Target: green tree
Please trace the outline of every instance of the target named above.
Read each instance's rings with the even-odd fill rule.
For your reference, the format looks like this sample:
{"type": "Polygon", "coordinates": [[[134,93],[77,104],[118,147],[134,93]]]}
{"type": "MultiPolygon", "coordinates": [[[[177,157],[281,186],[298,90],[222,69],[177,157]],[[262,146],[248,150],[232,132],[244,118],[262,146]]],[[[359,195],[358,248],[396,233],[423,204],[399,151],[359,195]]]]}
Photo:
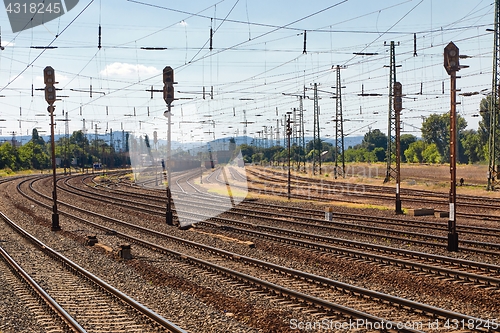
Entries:
{"type": "Polygon", "coordinates": [[[0,169],[8,168],[14,171],[20,170],[19,169],[20,165],[18,157],[18,153],[16,149],[14,148],[10,142],[6,142],[0,146],[0,169]]]}
{"type": "MultiPolygon", "coordinates": [[[[316,139],[316,144],[314,144],[315,140],[311,140],[307,142],[306,147],[306,152],[309,153],[313,148],[317,150],[318,146],[319,146],[316,139]]],[[[333,146],[333,145],[327,142],[323,141],[321,141],[321,151],[326,151],[332,148],[333,146]]]]}
{"type": "Polygon", "coordinates": [[[417,137],[411,134],[402,134],[400,138],[400,145],[401,161],[403,162],[407,162],[406,157],[404,153],[409,147],[412,143],[417,141],[417,137]]]}
{"type": "Polygon", "coordinates": [[[374,151],[372,151],[376,159],[375,161],[381,162],[385,160],[386,154],[386,149],[385,149],[382,147],[377,147],[372,150],[374,151]]]}
{"type": "Polygon", "coordinates": [[[419,140],[410,144],[409,146],[404,152],[405,157],[407,162],[414,163],[422,163],[423,159],[423,158],[422,154],[425,149],[425,142],[421,140],[419,140]]]}
{"type": "Polygon", "coordinates": [[[242,144],[240,147],[240,150],[242,154],[245,163],[251,163],[252,161],[252,155],[255,154],[255,147],[246,144],[242,144]]]}
{"type": "Polygon", "coordinates": [[[484,160],[484,152],[485,154],[484,146],[481,141],[481,135],[478,131],[472,130],[465,130],[461,139],[461,144],[463,148],[464,154],[467,159],[467,163],[471,164],[479,161],[484,160]]]}
{"type": "MultiPolygon", "coordinates": [[[[478,124],[478,132],[480,139],[481,145],[485,146],[486,151],[488,149],[487,147],[489,138],[490,124],[490,112],[489,108],[492,101],[492,96],[490,95],[481,100],[480,104],[479,111],[481,118],[478,124]]],[[[497,140],[500,138],[500,134],[497,130],[498,137],[497,140]]]]}
{"type": "Polygon", "coordinates": [[[45,169],[50,168],[51,164],[51,159],[46,149],[45,145],[36,144],[32,139],[30,141],[17,149],[18,160],[19,162],[19,167],[23,169],[45,169]]]}
{"type": "Polygon", "coordinates": [[[385,151],[387,148],[387,143],[388,139],[387,136],[378,129],[374,129],[373,131],[369,130],[364,136],[361,146],[369,151],[371,151],[375,149],[376,148],[381,148],[385,151]]]}
{"type": "Polygon", "coordinates": [[[263,161],[263,153],[256,153],[252,155],[252,162],[255,163],[261,163],[259,162],[263,161]]]}
{"type": "Polygon", "coordinates": [[[433,143],[432,144],[428,144],[425,148],[422,153],[422,156],[423,162],[428,163],[440,163],[442,159],[441,155],[440,155],[436,145],[437,144],[433,143]]]}
{"type": "MultiPolygon", "coordinates": [[[[435,144],[443,162],[449,161],[449,148],[450,142],[449,138],[450,124],[450,113],[446,113],[441,115],[435,114],[430,115],[422,124],[422,139],[428,144],[435,144]]],[[[459,142],[463,132],[467,126],[466,120],[461,116],[457,114],[457,130],[459,142]]],[[[464,154],[459,143],[458,151],[459,149],[459,156],[464,154]]]]}
{"type": "Polygon", "coordinates": [[[71,155],[77,159],[77,161],[81,168],[85,168],[85,165],[89,164],[90,157],[89,150],[90,144],[88,139],[83,132],[84,131],[79,130],[74,132],[73,133],[70,138],[70,145],[72,154],[71,155]]]}

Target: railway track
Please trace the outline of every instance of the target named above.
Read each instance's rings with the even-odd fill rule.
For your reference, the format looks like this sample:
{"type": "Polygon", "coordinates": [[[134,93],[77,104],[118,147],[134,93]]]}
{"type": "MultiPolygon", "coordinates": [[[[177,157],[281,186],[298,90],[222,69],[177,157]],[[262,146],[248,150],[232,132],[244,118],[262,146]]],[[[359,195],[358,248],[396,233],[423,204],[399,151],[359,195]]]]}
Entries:
{"type": "MultiPolygon", "coordinates": [[[[46,331],[57,332],[71,331],[78,332],[86,332],[53,298],[49,296],[21,266],[0,246],[0,271],[7,287],[15,294],[22,303],[20,305],[28,310],[36,320],[36,325],[46,331]]],[[[28,330],[29,328],[19,323],[17,329],[28,330]]],[[[15,328],[2,325],[0,329],[6,328],[10,330],[15,328]]]]}
{"type": "MultiPolygon", "coordinates": [[[[357,202],[356,198],[363,199],[371,199],[377,202],[382,201],[394,201],[394,189],[384,186],[379,186],[360,184],[356,184],[317,179],[298,176],[294,176],[291,181],[292,187],[292,192],[291,197],[297,199],[319,201],[328,201],[357,202]]],[[[459,210],[456,215],[481,220],[500,221],[500,217],[493,213],[487,213],[483,210],[489,209],[491,212],[500,208],[500,207],[493,198],[483,197],[478,197],[463,195],[459,195],[457,206],[459,210]],[[478,213],[468,212],[468,209],[480,209],[484,212],[478,213]]],[[[249,188],[259,193],[267,193],[280,196],[287,196],[286,191],[279,189],[274,184],[285,184],[287,181],[283,173],[272,170],[262,169],[257,169],[266,173],[258,172],[254,170],[246,170],[246,172],[257,179],[248,178],[250,183],[259,185],[259,187],[249,186],[249,188]]],[[[448,203],[446,195],[429,191],[415,190],[404,189],[401,194],[403,202],[415,205],[431,205],[434,207],[439,207],[446,212],[448,203]]]]}
{"type": "MultiPolygon", "coordinates": [[[[187,332],[180,328],[105,282],[55,251],[28,233],[2,213],[0,217],[4,226],[1,231],[4,245],[0,251],[5,262],[9,263],[11,270],[16,272],[47,306],[60,318],[60,322],[64,323],[61,331],[71,330],[77,332],[147,332],[159,330],[166,332],[187,332]]],[[[48,323],[46,319],[42,322],[48,323]]]]}
{"type": "MultiPolygon", "coordinates": [[[[500,205],[495,200],[489,197],[460,194],[458,202],[473,207],[483,207],[500,208],[500,205]]],[[[245,170],[258,178],[267,178],[267,180],[275,180],[280,179],[282,182],[287,176],[286,172],[274,169],[260,168],[253,168],[245,170]],[[269,174],[276,177],[268,177],[269,174]]],[[[333,181],[326,179],[321,179],[305,177],[297,175],[294,175],[293,180],[298,183],[321,184],[339,187],[343,187],[348,188],[353,185],[352,183],[344,182],[340,180],[333,181]]],[[[441,193],[433,191],[402,188],[401,190],[401,194],[407,196],[421,198],[434,198],[442,200],[446,200],[448,197],[446,193],[441,193]]],[[[362,184],[365,191],[393,195],[395,190],[393,187],[377,185],[362,184]]],[[[429,200],[430,203],[437,202],[433,200],[429,200]]]]}
{"type": "MultiPolygon", "coordinates": [[[[256,209],[255,206],[267,206],[267,204],[260,205],[257,201],[237,206],[225,213],[235,216],[239,219],[246,218],[253,218],[267,221],[269,225],[274,222],[288,222],[288,226],[299,226],[303,228],[313,227],[323,231],[333,231],[348,234],[354,232],[360,235],[364,235],[369,238],[377,237],[401,243],[409,243],[421,246],[446,248],[445,224],[441,229],[437,226],[433,226],[429,223],[423,222],[381,218],[370,216],[348,216],[348,214],[336,214],[336,217],[342,217],[345,221],[325,221],[315,210],[314,214],[319,217],[309,217],[312,210],[295,209],[294,214],[286,212],[287,209],[277,205],[270,207],[274,210],[264,209],[256,209]],[[442,236],[425,233],[422,230],[430,230],[441,230],[442,236]],[[404,227],[404,231],[400,229],[389,229],[388,226],[392,226],[404,227]],[[361,222],[369,222],[373,225],[363,223],[352,223],[352,221],[361,222]],[[285,212],[280,212],[284,208],[285,212]]],[[[467,234],[484,236],[482,240],[461,239],[462,246],[460,250],[485,254],[494,256],[499,254],[500,244],[494,242],[499,237],[499,230],[494,228],[485,228],[470,226],[461,226],[459,230],[467,234]],[[484,240],[490,238],[489,242],[484,240]]],[[[160,202],[156,196],[141,194],[135,195],[126,191],[125,198],[121,199],[117,197],[115,190],[114,195],[100,194],[110,202],[114,202],[125,207],[130,207],[129,200],[132,196],[139,202],[143,202],[141,208],[136,208],[145,212],[159,215],[163,214],[163,207],[151,203],[155,200],[160,202]]],[[[188,200],[183,200],[183,208],[192,207],[184,213],[197,217],[201,221],[205,220],[203,213],[196,214],[196,209],[204,209],[205,214],[209,209],[215,209],[214,215],[220,211],[217,206],[221,203],[216,199],[210,202],[211,197],[206,195],[199,197],[191,195],[188,200]]],[[[80,195],[91,197],[93,192],[75,188],[67,182],[64,184],[76,190],[81,191],[80,195]]]]}
{"type": "MultiPolygon", "coordinates": [[[[427,323],[434,318],[439,318],[445,322],[461,321],[475,323],[477,329],[484,325],[488,325],[486,321],[476,318],[381,293],[375,292],[329,279],[309,273],[292,269],[249,257],[163,234],[135,225],[125,224],[121,221],[108,219],[109,222],[115,224],[113,228],[101,226],[85,220],[81,223],[91,223],[93,227],[109,232],[113,231],[118,235],[129,241],[159,252],[173,256],[184,265],[193,265],[206,271],[212,271],[223,277],[232,279],[236,283],[242,283],[253,288],[257,288],[272,297],[294,301],[305,307],[319,311],[324,318],[337,318],[332,321],[345,320],[350,317],[357,318],[365,323],[390,323],[391,328],[386,331],[405,331],[410,332],[423,331],[419,329],[399,327],[404,321],[427,323]],[[184,252],[174,251],[158,244],[165,241],[174,242],[183,247],[184,252]],[[130,229],[138,229],[141,238],[128,235],[120,230],[125,226],[130,229]],[[196,250],[196,257],[190,254],[186,254],[187,249],[196,250]],[[143,239],[147,233],[155,238],[149,240],[143,239]]],[[[449,327],[445,329],[443,325],[440,331],[449,331],[449,327]]],[[[73,215],[71,219],[78,219],[73,215]]],[[[105,218],[99,215],[100,220],[105,218]]]]}
{"type": "MultiPolygon", "coordinates": [[[[358,223],[364,222],[388,226],[403,226],[420,227],[428,230],[447,231],[447,223],[433,222],[417,220],[404,220],[396,218],[357,214],[349,213],[350,214],[333,211],[331,216],[343,220],[347,220],[358,223]]],[[[298,219],[304,216],[312,217],[316,219],[323,219],[324,213],[317,210],[272,204],[267,202],[263,204],[253,200],[250,205],[247,201],[241,203],[240,206],[248,206],[266,208],[275,208],[274,211],[278,211],[282,213],[275,216],[281,217],[285,215],[298,219]]],[[[201,191],[189,181],[194,178],[192,174],[188,173],[175,178],[175,185],[185,194],[191,195],[202,194],[204,198],[210,199],[210,197],[217,198],[217,196],[208,194],[201,191]],[[183,180],[187,186],[179,185],[183,180]]],[[[465,234],[486,235],[494,237],[500,236],[500,228],[469,225],[458,225],[457,227],[460,232],[465,234]]],[[[157,201],[159,196],[148,193],[144,193],[140,195],[135,195],[132,193],[126,193],[139,200],[143,197],[147,197],[148,200],[157,201]]],[[[235,180],[243,181],[245,178],[230,168],[228,169],[231,175],[235,180]]],[[[224,181],[220,180],[220,173],[214,177],[219,183],[224,184],[224,181]]],[[[115,193],[120,189],[112,188],[115,193]]]]}
{"type": "MultiPolygon", "coordinates": [[[[338,256],[346,256],[354,260],[363,260],[379,264],[392,265],[413,271],[433,275],[439,278],[451,278],[464,283],[471,283],[481,287],[498,289],[499,285],[500,266],[486,264],[465,260],[460,260],[438,255],[433,255],[420,252],[404,250],[385,246],[380,246],[313,234],[310,229],[307,233],[290,230],[284,226],[279,228],[268,225],[275,225],[276,219],[266,225],[243,222],[230,219],[213,218],[212,221],[217,221],[220,225],[208,222],[201,222],[202,225],[233,233],[238,233],[282,243],[334,254],[338,256]],[[335,244],[335,248],[325,244],[335,244]],[[244,228],[235,228],[234,226],[242,227],[244,228]],[[283,237],[283,235],[293,237],[283,237]]],[[[322,222],[325,227],[331,223],[320,221],[293,222],[305,219],[299,215],[288,224],[292,225],[300,224],[309,229],[322,222]]],[[[232,215],[236,210],[245,218],[254,216],[253,214],[260,211],[253,208],[251,213],[247,210],[239,210],[235,208],[227,214],[232,215]]],[[[262,211],[259,216],[255,216],[260,222],[268,212],[262,211]]],[[[200,202],[195,204],[200,207],[204,206],[210,209],[206,204],[200,202]]],[[[281,213],[281,219],[287,216],[281,213]]],[[[257,202],[251,202],[254,207],[257,202]]],[[[277,210],[283,206],[276,206],[277,210]]],[[[322,227],[317,228],[320,232],[322,227]]]]}

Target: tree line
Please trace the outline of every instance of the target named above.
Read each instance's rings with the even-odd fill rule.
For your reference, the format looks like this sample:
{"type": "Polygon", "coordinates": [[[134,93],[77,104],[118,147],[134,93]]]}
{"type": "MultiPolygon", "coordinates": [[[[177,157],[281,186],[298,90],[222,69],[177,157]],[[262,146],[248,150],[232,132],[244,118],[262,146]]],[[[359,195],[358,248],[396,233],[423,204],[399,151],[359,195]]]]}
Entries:
{"type": "MultiPolygon", "coordinates": [[[[400,138],[400,145],[401,161],[409,163],[444,163],[449,162],[450,139],[449,135],[450,127],[450,113],[444,114],[432,114],[423,121],[421,131],[421,138],[411,134],[402,134],[400,138]]],[[[491,95],[481,101],[479,112],[480,120],[477,130],[471,129],[467,130],[467,122],[461,115],[457,113],[457,131],[458,135],[457,150],[458,163],[474,163],[486,161],[488,157],[488,145],[490,125],[489,106],[491,102],[491,95]]],[[[345,162],[382,162],[386,160],[386,154],[388,138],[380,129],[369,130],[364,136],[360,144],[348,147],[344,152],[345,162]]],[[[246,162],[250,163],[271,162],[278,163],[288,161],[288,151],[284,147],[276,146],[263,149],[252,146],[242,145],[242,152],[246,162]]],[[[304,149],[296,145],[291,146],[291,161],[295,163],[305,160],[311,162],[314,156],[318,156],[319,151],[312,148],[320,146],[310,140],[304,149]]],[[[326,152],[322,160],[326,162],[334,161],[335,148],[332,144],[321,141],[321,153],[326,152]]],[[[500,132],[499,137],[495,139],[500,140],[500,132]]]]}
{"type": "MultiPolygon", "coordinates": [[[[98,161],[109,168],[130,165],[128,141],[130,135],[126,134],[125,147],[124,151],[116,151],[114,146],[100,139],[89,140],[82,130],[74,132],[69,138],[62,137],[57,140],[55,146],[56,157],[60,162],[60,166],[66,168],[74,167],[83,168],[88,168],[98,161]]],[[[401,161],[409,163],[445,163],[449,161],[449,138],[450,118],[448,114],[432,114],[423,121],[421,131],[421,138],[408,134],[402,134],[400,138],[401,150],[401,161]]],[[[474,163],[486,161],[488,157],[488,147],[490,120],[489,111],[491,95],[481,100],[479,112],[481,119],[477,130],[471,129],[467,130],[467,121],[459,114],[457,115],[458,149],[458,163],[474,163]]],[[[51,168],[50,142],[46,143],[34,128],[29,142],[19,147],[14,146],[8,141],[0,145],[0,169],[9,169],[13,171],[29,169],[41,170],[51,168]]],[[[348,148],[344,150],[345,162],[382,162],[386,159],[387,137],[380,129],[370,129],[364,136],[360,144],[348,148]]],[[[294,143],[290,148],[290,160],[296,164],[306,161],[310,162],[322,153],[322,160],[326,162],[333,162],[335,157],[335,147],[331,144],[322,140],[318,143],[311,139],[304,148],[294,143]]],[[[273,163],[284,163],[288,161],[288,149],[278,145],[266,148],[244,144],[240,146],[245,162],[250,163],[268,162],[273,163]]],[[[145,144],[149,147],[149,140],[146,135],[145,144]]],[[[234,145],[233,137],[229,142],[234,145]]]]}
{"type": "MultiPolygon", "coordinates": [[[[74,132],[69,138],[63,137],[59,138],[55,143],[55,152],[56,158],[60,161],[59,166],[65,168],[91,168],[94,163],[101,163],[111,168],[130,164],[130,160],[128,157],[128,144],[125,148],[125,152],[117,152],[113,146],[101,139],[89,140],[82,130],[74,132]]],[[[15,171],[32,169],[37,170],[49,169],[52,167],[51,152],[51,146],[50,142],[46,142],[39,134],[37,129],[33,129],[31,140],[27,143],[18,147],[14,146],[11,142],[7,141],[0,146],[0,169],[15,171]]]]}

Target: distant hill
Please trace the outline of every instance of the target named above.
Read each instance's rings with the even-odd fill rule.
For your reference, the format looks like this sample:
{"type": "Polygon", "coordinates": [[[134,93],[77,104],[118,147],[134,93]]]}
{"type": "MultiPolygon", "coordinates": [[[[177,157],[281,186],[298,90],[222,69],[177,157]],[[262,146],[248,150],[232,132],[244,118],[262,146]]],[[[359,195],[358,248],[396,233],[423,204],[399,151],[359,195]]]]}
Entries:
{"type": "MultiPolygon", "coordinates": [[[[172,141],[172,149],[194,150],[201,149],[206,150],[206,145],[207,143],[200,145],[200,142],[186,142],[182,143],[177,141],[172,141]]],[[[230,138],[217,139],[209,142],[212,150],[227,150],[228,148],[230,138]]],[[[354,146],[361,143],[363,139],[363,136],[357,136],[353,137],[345,137],[344,140],[345,149],[349,149],[349,146],[354,146]]],[[[252,145],[256,145],[257,143],[254,138],[246,136],[239,136],[234,137],[236,145],[247,144],[252,145]]],[[[124,148],[122,141],[125,136],[122,131],[118,131],[113,133],[113,140],[116,148],[119,149],[118,144],[124,148]]],[[[21,136],[14,136],[18,144],[25,144],[31,140],[31,135],[25,135],[21,136]]],[[[97,136],[99,140],[103,140],[109,144],[110,134],[98,134],[97,136]]],[[[11,136],[0,136],[0,142],[12,141],[13,137],[11,136]]],[[[87,137],[89,141],[93,141],[95,138],[95,134],[91,133],[87,133],[87,137]]],[[[324,141],[329,143],[335,146],[335,140],[331,138],[327,139],[323,138],[324,141]]],[[[45,142],[50,142],[50,135],[41,135],[45,142]]],[[[167,145],[167,140],[158,140],[159,146],[167,145]]],[[[65,136],[64,134],[56,134],[55,139],[56,141],[65,136]]],[[[306,143],[312,140],[312,137],[306,137],[305,139],[306,143]]],[[[281,139],[279,144],[283,146],[283,139],[281,139]]]]}

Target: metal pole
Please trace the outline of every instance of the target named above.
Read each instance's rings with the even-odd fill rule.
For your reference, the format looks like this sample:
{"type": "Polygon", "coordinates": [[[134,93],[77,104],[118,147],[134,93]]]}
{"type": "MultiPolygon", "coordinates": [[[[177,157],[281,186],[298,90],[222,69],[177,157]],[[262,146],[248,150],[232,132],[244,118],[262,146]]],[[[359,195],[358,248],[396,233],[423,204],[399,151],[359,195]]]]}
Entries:
{"type": "Polygon", "coordinates": [[[52,222],[51,231],[57,231],[61,230],[59,223],[59,216],[57,208],[57,203],[56,180],[56,167],[55,150],[54,127],[54,112],[55,106],[51,105],[47,108],[50,114],[51,124],[51,151],[53,178],[53,190],[52,194],[53,198],[53,205],[52,222]]]}
{"type": "Polygon", "coordinates": [[[171,187],[170,189],[171,183],[171,103],[168,103],[168,111],[167,109],[168,114],[167,119],[168,119],[167,130],[167,202],[166,221],[167,225],[173,225],[173,216],[171,204],[172,199],[171,194],[171,187]]]}
{"type": "MultiPolygon", "coordinates": [[[[386,155],[387,166],[386,169],[386,176],[383,183],[389,182],[392,176],[391,171],[393,171],[391,164],[392,162],[393,144],[394,139],[392,129],[394,127],[395,113],[393,106],[393,99],[390,95],[389,99],[388,122],[388,129],[387,138],[388,136],[386,155]]],[[[393,86],[396,81],[396,75],[395,52],[395,45],[394,41],[391,41],[390,46],[390,67],[389,90],[389,95],[393,94],[393,86]]]]}
{"type": "Polygon", "coordinates": [[[395,213],[398,214],[403,214],[401,201],[400,194],[400,185],[401,181],[400,172],[401,152],[400,137],[401,124],[400,123],[400,116],[402,108],[402,87],[400,82],[395,82],[393,88],[394,99],[395,123],[395,132],[396,138],[395,142],[396,146],[396,190],[395,213]]]}
{"type": "Polygon", "coordinates": [[[448,237],[448,251],[458,251],[458,235],[456,231],[456,151],[456,142],[457,138],[456,125],[456,71],[451,71],[450,75],[451,81],[451,99],[450,122],[450,168],[451,178],[450,183],[449,206],[448,237]]]}
{"type": "Polygon", "coordinates": [[[288,154],[288,181],[287,196],[288,200],[290,200],[291,194],[291,165],[290,161],[291,153],[290,137],[292,133],[292,130],[290,126],[290,114],[288,114],[287,125],[287,134],[288,154]]]}
{"type": "Polygon", "coordinates": [[[304,113],[303,104],[303,100],[302,96],[299,96],[300,104],[299,106],[300,110],[300,121],[301,135],[301,139],[302,153],[304,154],[303,159],[303,172],[306,173],[306,163],[305,144],[305,131],[304,120],[304,116],[303,111],[304,113]]]}

